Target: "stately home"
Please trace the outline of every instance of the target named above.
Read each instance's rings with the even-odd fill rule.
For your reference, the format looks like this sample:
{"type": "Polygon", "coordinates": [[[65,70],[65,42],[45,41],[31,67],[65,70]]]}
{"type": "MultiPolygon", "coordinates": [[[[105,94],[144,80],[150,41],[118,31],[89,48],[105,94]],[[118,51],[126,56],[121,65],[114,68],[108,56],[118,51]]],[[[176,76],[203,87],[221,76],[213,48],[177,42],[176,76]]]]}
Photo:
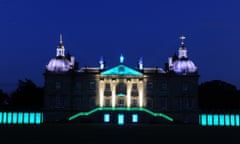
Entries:
{"type": "Polygon", "coordinates": [[[107,69],[105,65],[104,57],[100,57],[99,63],[99,67],[80,67],[72,55],[66,54],[61,35],[60,36],[60,42],[56,50],[56,57],[51,59],[46,66],[46,70],[44,74],[45,78],[45,101],[46,121],[90,122],[104,123],[116,123],[120,124],[129,123],[145,123],[158,122],[162,123],[169,122],[198,122],[198,80],[199,76],[195,65],[188,57],[186,48],[184,44],[184,36],[180,37],[181,41],[180,47],[177,54],[169,58],[163,69],[159,67],[145,67],[144,63],[142,58],[138,59],[138,66],[129,66],[124,61],[124,56],[120,54],[119,63],[107,69]]]}

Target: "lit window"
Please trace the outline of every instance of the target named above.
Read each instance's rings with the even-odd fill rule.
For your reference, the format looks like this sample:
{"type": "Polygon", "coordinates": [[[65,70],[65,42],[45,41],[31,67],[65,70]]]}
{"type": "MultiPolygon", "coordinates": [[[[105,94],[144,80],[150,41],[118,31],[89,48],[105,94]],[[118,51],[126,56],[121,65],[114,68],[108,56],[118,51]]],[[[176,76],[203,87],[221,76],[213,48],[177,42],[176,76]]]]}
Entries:
{"type": "Polygon", "coordinates": [[[104,122],[107,122],[105,123],[110,122],[110,114],[104,114],[104,122]]]}
{"type": "Polygon", "coordinates": [[[5,111],[3,114],[3,122],[4,124],[7,123],[7,113],[5,111]]]}
{"type": "Polygon", "coordinates": [[[124,125],[124,114],[118,114],[118,125],[124,125]]]}
{"type": "Polygon", "coordinates": [[[202,114],[201,117],[201,124],[202,126],[206,126],[207,122],[207,118],[205,114],[202,114]]]}
{"type": "Polygon", "coordinates": [[[35,123],[35,113],[30,113],[30,118],[29,123],[31,124],[35,123]]]}
{"type": "Polygon", "coordinates": [[[0,125],[2,122],[2,112],[0,112],[0,125]]]}
{"type": "Polygon", "coordinates": [[[36,124],[40,124],[42,121],[42,114],[40,113],[36,113],[36,115],[35,120],[36,124]]]}
{"type": "Polygon", "coordinates": [[[238,114],[235,116],[236,120],[235,124],[236,122],[236,126],[239,126],[240,125],[239,122],[239,116],[238,114]]]}
{"type": "Polygon", "coordinates": [[[19,115],[15,112],[14,111],[12,119],[12,123],[15,124],[17,123],[17,115],[19,115]]]}
{"type": "Polygon", "coordinates": [[[23,113],[19,112],[18,115],[18,124],[24,123],[23,122],[23,113]]]}
{"type": "Polygon", "coordinates": [[[137,123],[138,121],[138,115],[137,114],[133,114],[132,117],[132,121],[133,123],[137,123]]]}

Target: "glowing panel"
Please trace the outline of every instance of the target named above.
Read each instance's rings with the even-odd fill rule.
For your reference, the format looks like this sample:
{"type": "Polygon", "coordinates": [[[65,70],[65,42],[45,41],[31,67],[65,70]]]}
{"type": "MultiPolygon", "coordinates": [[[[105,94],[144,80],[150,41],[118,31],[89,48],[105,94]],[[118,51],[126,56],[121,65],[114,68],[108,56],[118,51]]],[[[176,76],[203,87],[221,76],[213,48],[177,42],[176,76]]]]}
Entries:
{"type": "Polygon", "coordinates": [[[10,124],[12,123],[12,113],[10,112],[9,111],[7,116],[8,118],[7,123],[10,124]]]}
{"type": "Polygon", "coordinates": [[[208,126],[212,125],[212,116],[213,115],[209,114],[207,116],[207,124],[208,126]]]}
{"type": "Polygon", "coordinates": [[[231,126],[235,126],[235,115],[232,114],[230,117],[231,121],[231,126]]]}
{"type": "Polygon", "coordinates": [[[236,120],[235,124],[236,122],[236,126],[239,126],[240,125],[239,120],[239,116],[238,114],[235,116],[236,120]]]}
{"type": "Polygon", "coordinates": [[[215,114],[213,116],[213,125],[216,126],[219,124],[218,116],[219,115],[215,114]]]}
{"type": "Polygon", "coordinates": [[[0,125],[2,122],[2,112],[0,112],[0,125]]]}
{"type": "Polygon", "coordinates": [[[224,126],[225,124],[224,115],[222,114],[220,115],[219,116],[219,122],[220,126],[224,126]]]}
{"type": "Polygon", "coordinates": [[[29,113],[24,113],[24,124],[25,124],[29,123],[29,113]]]}
{"type": "Polygon", "coordinates": [[[207,122],[207,118],[205,114],[202,114],[201,117],[201,125],[206,126],[207,122]]]}
{"type": "Polygon", "coordinates": [[[42,118],[41,113],[36,113],[35,118],[35,122],[36,124],[40,124],[42,122],[42,118]]]}
{"type": "Polygon", "coordinates": [[[138,121],[138,114],[133,114],[132,117],[132,121],[133,123],[137,123],[138,121]]]}
{"type": "Polygon", "coordinates": [[[23,122],[23,113],[19,112],[18,115],[18,124],[24,123],[23,122]]]}
{"type": "Polygon", "coordinates": [[[117,94],[117,96],[121,97],[126,96],[126,95],[122,93],[118,93],[120,94],[117,94]]]}
{"type": "Polygon", "coordinates": [[[29,122],[30,124],[34,124],[35,122],[35,113],[30,113],[29,116],[29,122]]]}
{"type": "Polygon", "coordinates": [[[101,75],[126,75],[136,76],[140,76],[144,75],[140,72],[134,69],[122,64],[119,65],[105,71],[101,72],[101,75]]]}
{"type": "Polygon", "coordinates": [[[230,124],[230,116],[229,115],[225,115],[225,126],[229,126],[230,124]]]}
{"type": "Polygon", "coordinates": [[[17,123],[17,118],[18,114],[15,112],[13,112],[12,117],[12,123],[15,124],[17,123]]]}
{"type": "Polygon", "coordinates": [[[124,125],[124,114],[118,114],[118,125],[124,125]]]}
{"type": "Polygon", "coordinates": [[[107,122],[105,123],[110,122],[110,114],[104,114],[104,122],[107,122]]]}
{"type": "Polygon", "coordinates": [[[3,114],[3,124],[7,123],[7,113],[5,111],[3,114]]]}

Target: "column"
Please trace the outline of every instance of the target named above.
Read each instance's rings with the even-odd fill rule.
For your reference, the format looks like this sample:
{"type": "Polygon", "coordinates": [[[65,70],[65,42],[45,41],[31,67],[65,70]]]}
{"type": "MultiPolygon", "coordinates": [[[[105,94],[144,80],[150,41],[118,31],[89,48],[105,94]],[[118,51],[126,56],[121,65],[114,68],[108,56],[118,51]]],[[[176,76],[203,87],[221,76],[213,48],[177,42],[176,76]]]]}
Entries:
{"type": "Polygon", "coordinates": [[[115,107],[116,106],[115,101],[116,103],[116,80],[112,80],[111,86],[112,84],[111,88],[112,86],[112,107],[115,107]]]}
{"type": "Polygon", "coordinates": [[[127,107],[131,107],[131,87],[132,83],[129,81],[127,81],[127,107]]]}
{"type": "Polygon", "coordinates": [[[104,105],[104,83],[105,85],[104,80],[100,80],[99,90],[99,94],[100,98],[99,97],[100,103],[100,107],[103,107],[104,105]]]}
{"type": "Polygon", "coordinates": [[[139,89],[139,107],[143,107],[143,84],[142,80],[140,80],[138,85],[139,89]]]}

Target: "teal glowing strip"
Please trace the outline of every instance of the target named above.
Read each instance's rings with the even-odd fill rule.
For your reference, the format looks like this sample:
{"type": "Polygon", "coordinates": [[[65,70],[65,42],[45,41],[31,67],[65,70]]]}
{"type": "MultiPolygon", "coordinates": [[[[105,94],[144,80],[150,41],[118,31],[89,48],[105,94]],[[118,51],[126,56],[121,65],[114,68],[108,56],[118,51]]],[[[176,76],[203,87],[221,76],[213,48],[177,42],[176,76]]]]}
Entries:
{"type": "Polygon", "coordinates": [[[225,115],[225,126],[229,126],[230,124],[230,119],[229,115],[225,115]]]}
{"type": "Polygon", "coordinates": [[[234,117],[236,117],[236,126],[239,126],[240,125],[239,120],[239,115],[238,114],[234,117]]]}
{"type": "Polygon", "coordinates": [[[40,124],[42,121],[41,113],[36,113],[35,118],[35,122],[36,124],[40,124]]]}
{"type": "Polygon", "coordinates": [[[230,117],[231,121],[231,126],[235,126],[235,115],[232,114],[230,117]]]}
{"type": "Polygon", "coordinates": [[[2,115],[2,112],[0,112],[0,125],[2,122],[2,117],[3,119],[2,115]]]}
{"type": "Polygon", "coordinates": [[[207,116],[207,125],[210,126],[212,125],[212,116],[213,115],[209,114],[207,116]]]}
{"type": "Polygon", "coordinates": [[[218,122],[220,122],[220,126],[224,126],[225,124],[224,115],[222,113],[219,117],[220,121],[218,122]]]}
{"type": "Polygon", "coordinates": [[[22,124],[23,122],[23,114],[24,113],[20,112],[18,114],[18,124],[22,124]]]}
{"type": "Polygon", "coordinates": [[[219,115],[215,114],[213,116],[213,125],[216,126],[219,124],[218,116],[219,115]]]}
{"type": "Polygon", "coordinates": [[[7,123],[7,113],[5,111],[3,114],[3,124],[7,123]]]}
{"type": "Polygon", "coordinates": [[[7,114],[8,119],[7,123],[10,124],[12,123],[12,113],[10,112],[8,112],[8,116],[7,114]]]}
{"type": "Polygon", "coordinates": [[[25,124],[29,123],[29,113],[24,113],[24,124],[25,124]]]}
{"type": "Polygon", "coordinates": [[[34,124],[35,122],[35,113],[30,113],[30,115],[29,119],[30,117],[29,122],[30,124],[34,124]]]}
{"type": "Polygon", "coordinates": [[[17,123],[17,115],[19,115],[15,112],[13,112],[12,123],[15,124],[17,123]]]}
{"type": "Polygon", "coordinates": [[[117,107],[114,108],[110,107],[99,107],[97,108],[96,108],[88,112],[80,112],[68,118],[70,119],[67,120],[71,120],[70,121],[78,117],[83,116],[87,116],[98,111],[142,111],[147,113],[155,117],[162,117],[172,122],[174,119],[170,117],[165,114],[161,113],[156,113],[149,110],[145,108],[133,108],[117,107]]]}

